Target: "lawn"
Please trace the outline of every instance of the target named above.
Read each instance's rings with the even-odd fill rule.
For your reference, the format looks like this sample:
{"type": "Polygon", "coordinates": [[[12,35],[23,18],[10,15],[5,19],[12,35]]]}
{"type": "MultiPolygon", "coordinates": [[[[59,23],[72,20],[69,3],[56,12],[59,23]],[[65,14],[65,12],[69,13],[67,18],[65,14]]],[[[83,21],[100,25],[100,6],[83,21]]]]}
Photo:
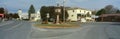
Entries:
{"type": "Polygon", "coordinates": [[[71,23],[59,24],[42,24],[38,23],[33,25],[36,27],[41,28],[75,28],[80,27],[80,25],[76,23],[71,23]]]}

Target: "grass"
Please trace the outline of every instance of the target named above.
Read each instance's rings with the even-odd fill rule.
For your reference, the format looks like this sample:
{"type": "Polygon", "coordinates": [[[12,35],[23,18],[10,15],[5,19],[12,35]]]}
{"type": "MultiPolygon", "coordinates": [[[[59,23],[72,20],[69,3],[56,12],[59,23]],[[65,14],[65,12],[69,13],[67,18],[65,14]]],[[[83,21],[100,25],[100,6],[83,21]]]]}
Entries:
{"type": "Polygon", "coordinates": [[[34,24],[35,27],[42,28],[75,28],[80,27],[79,24],[74,23],[70,23],[60,24],[41,24],[37,23],[39,24],[34,24]]]}

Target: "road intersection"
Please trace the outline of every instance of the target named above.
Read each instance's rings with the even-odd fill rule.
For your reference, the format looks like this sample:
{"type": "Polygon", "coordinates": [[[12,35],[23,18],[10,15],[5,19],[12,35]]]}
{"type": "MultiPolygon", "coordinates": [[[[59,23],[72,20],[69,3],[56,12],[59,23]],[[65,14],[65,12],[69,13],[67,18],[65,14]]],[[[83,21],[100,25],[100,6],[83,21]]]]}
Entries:
{"type": "Polygon", "coordinates": [[[49,29],[37,28],[31,25],[35,23],[34,22],[22,21],[7,21],[5,22],[1,22],[0,25],[0,39],[120,39],[120,29],[119,31],[120,27],[120,23],[118,22],[119,23],[115,22],[97,22],[83,23],[80,24],[81,27],[77,28],[67,28],[53,29],[49,29]]]}

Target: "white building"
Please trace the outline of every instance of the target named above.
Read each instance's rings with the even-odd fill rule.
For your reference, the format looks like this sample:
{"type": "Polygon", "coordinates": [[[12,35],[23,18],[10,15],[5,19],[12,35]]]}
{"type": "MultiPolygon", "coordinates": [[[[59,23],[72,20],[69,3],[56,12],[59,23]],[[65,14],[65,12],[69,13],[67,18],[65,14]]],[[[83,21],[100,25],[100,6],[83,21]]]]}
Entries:
{"type": "Polygon", "coordinates": [[[38,10],[37,13],[33,14],[31,14],[31,19],[29,20],[33,21],[37,21],[41,19],[40,12],[38,10]]]}
{"type": "MultiPolygon", "coordinates": [[[[28,13],[23,13],[21,9],[18,10],[19,19],[21,20],[25,19],[29,19],[28,13]]],[[[35,14],[31,14],[31,21],[36,21],[41,19],[40,14],[40,12],[38,10],[35,14]]]]}
{"type": "Polygon", "coordinates": [[[88,20],[92,20],[91,15],[92,15],[92,11],[80,8],[68,8],[67,10],[69,17],[68,15],[68,20],[73,21],[80,21],[83,22],[81,21],[86,22],[88,20]]]}
{"type": "Polygon", "coordinates": [[[19,9],[18,12],[19,18],[20,20],[27,19],[28,19],[28,13],[23,13],[21,9],[19,9]]]}
{"type": "Polygon", "coordinates": [[[68,20],[71,21],[77,21],[77,13],[74,12],[74,10],[67,10],[68,14],[68,20]]]}

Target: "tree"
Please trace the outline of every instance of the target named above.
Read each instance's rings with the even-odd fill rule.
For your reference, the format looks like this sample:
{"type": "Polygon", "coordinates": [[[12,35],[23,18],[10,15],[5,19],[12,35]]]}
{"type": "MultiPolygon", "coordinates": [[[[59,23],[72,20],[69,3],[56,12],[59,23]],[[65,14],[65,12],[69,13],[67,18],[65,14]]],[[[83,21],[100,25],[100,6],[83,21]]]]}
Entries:
{"type": "Polygon", "coordinates": [[[97,10],[93,10],[95,11],[92,11],[92,15],[95,15],[97,12],[97,10]]]}
{"type": "Polygon", "coordinates": [[[30,21],[31,14],[35,13],[35,9],[33,5],[31,5],[28,11],[29,19],[30,21]]]}
{"type": "Polygon", "coordinates": [[[0,10],[0,14],[3,14],[4,12],[4,8],[1,7],[0,10]]]}
{"type": "MultiPolygon", "coordinates": [[[[53,19],[53,22],[55,20],[57,15],[56,16],[55,9],[58,7],[52,6],[42,6],[40,10],[41,16],[43,22],[46,21],[47,18],[46,17],[47,15],[45,14],[49,13],[50,17],[49,20],[52,19],[53,19]]],[[[58,15],[60,15],[59,19],[60,17],[60,21],[63,21],[63,7],[59,7],[61,8],[61,14],[58,15]]],[[[67,11],[65,11],[65,16],[67,20],[68,15],[67,11]]]]}
{"type": "Polygon", "coordinates": [[[119,8],[116,12],[116,13],[120,13],[120,12],[119,8]]]}
{"type": "Polygon", "coordinates": [[[19,18],[18,14],[16,12],[14,15],[13,13],[13,18],[16,18],[14,19],[19,18]]]}
{"type": "Polygon", "coordinates": [[[11,19],[13,18],[13,13],[9,13],[8,15],[10,20],[11,19]]]}
{"type": "Polygon", "coordinates": [[[106,5],[108,6],[104,6],[106,7],[102,9],[97,12],[96,15],[106,14],[119,13],[120,12],[118,8],[116,8],[112,5],[106,5]]]}
{"type": "Polygon", "coordinates": [[[107,14],[116,13],[118,9],[119,8],[116,8],[112,5],[108,5],[104,8],[107,14]]]}
{"type": "Polygon", "coordinates": [[[109,5],[105,6],[104,10],[105,8],[106,13],[111,13],[111,9],[112,10],[114,6],[112,5],[109,5]]]}
{"type": "Polygon", "coordinates": [[[99,10],[96,14],[97,16],[98,14],[98,16],[106,13],[105,9],[103,9],[99,10]]]}
{"type": "Polygon", "coordinates": [[[45,21],[46,20],[46,16],[47,12],[46,6],[42,6],[40,10],[42,21],[45,21]]]}
{"type": "Polygon", "coordinates": [[[5,18],[9,19],[10,17],[10,15],[9,14],[5,14],[5,18]]]}

